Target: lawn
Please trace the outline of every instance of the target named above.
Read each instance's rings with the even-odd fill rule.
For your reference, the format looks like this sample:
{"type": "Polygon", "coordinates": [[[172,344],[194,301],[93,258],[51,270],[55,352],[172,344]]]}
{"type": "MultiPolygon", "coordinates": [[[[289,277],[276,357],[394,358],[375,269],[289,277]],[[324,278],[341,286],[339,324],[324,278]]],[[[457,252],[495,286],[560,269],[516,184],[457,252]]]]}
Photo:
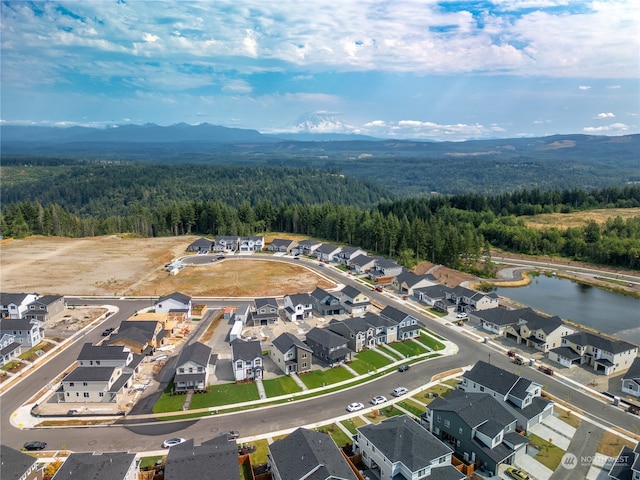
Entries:
{"type": "Polygon", "coordinates": [[[565,451],[534,434],[530,434],[529,437],[532,445],[540,451],[533,457],[545,466],[553,471],[557,469],[565,452],[565,451]]]}
{"type": "Polygon", "coordinates": [[[431,308],[427,311],[430,313],[439,317],[443,317],[447,315],[447,313],[441,311],[435,308],[431,308]]]}
{"type": "Polygon", "coordinates": [[[398,403],[398,405],[415,416],[420,417],[426,411],[425,406],[418,403],[410,399],[406,399],[398,403]]]}
{"type": "Polygon", "coordinates": [[[369,421],[376,424],[388,418],[395,416],[404,415],[404,412],[396,408],[392,405],[391,405],[378,410],[375,409],[368,413],[364,415],[369,421]]]}
{"type": "Polygon", "coordinates": [[[554,408],[554,412],[558,418],[576,429],[580,425],[581,421],[577,416],[573,415],[571,411],[559,408],[556,405],[554,408]]]}
{"type": "Polygon", "coordinates": [[[427,329],[423,329],[421,331],[423,332],[427,332],[428,335],[432,336],[432,337],[442,341],[445,341],[446,339],[435,333],[427,329]]]}
{"type": "Polygon", "coordinates": [[[167,412],[180,411],[183,407],[186,396],[184,395],[172,395],[165,392],[160,397],[156,403],[153,408],[153,413],[163,413],[167,412]]]}
{"type": "Polygon", "coordinates": [[[233,404],[247,402],[254,400],[258,400],[260,398],[257,386],[254,382],[249,383],[243,383],[237,384],[233,383],[213,385],[209,387],[209,391],[205,394],[198,394],[194,395],[191,404],[191,409],[195,409],[233,404]]]}
{"type": "Polygon", "coordinates": [[[380,345],[378,348],[383,351],[389,355],[398,359],[404,359],[404,355],[402,355],[397,351],[391,348],[386,345],[380,345]]]}
{"type": "Polygon", "coordinates": [[[627,441],[623,439],[617,435],[609,431],[605,431],[601,439],[596,451],[603,454],[608,456],[617,458],[620,453],[622,446],[627,446],[632,449],[635,448],[636,442],[627,441]]]}
{"type": "Polygon", "coordinates": [[[353,417],[353,418],[345,420],[341,422],[343,426],[349,430],[352,434],[356,434],[357,432],[357,428],[365,425],[366,423],[362,418],[358,417],[353,417]]]}
{"type": "Polygon", "coordinates": [[[155,466],[157,460],[162,460],[164,456],[161,455],[142,457],[140,461],[139,470],[144,470],[155,466]]]}
{"type": "Polygon", "coordinates": [[[339,427],[334,423],[333,424],[325,425],[317,428],[316,430],[323,433],[329,434],[338,447],[341,447],[348,443],[351,444],[353,443],[352,439],[339,427]]]}
{"type": "Polygon", "coordinates": [[[388,358],[372,350],[366,350],[357,354],[355,359],[349,363],[349,367],[350,367],[362,375],[386,366],[392,362],[388,358]]]}
{"type": "Polygon", "coordinates": [[[451,393],[452,389],[444,385],[437,384],[424,391],[418,393],[413,396],[413,398],[422,403],[429,404],[437,396],[435,395],[445,397],[451,393]],[[433,393],[432,397],[428,396],[433,393]]]}
{"type": "Polygon", "coordinates": [[[404,358],[408,358],[416,356],[421,354],[428,353],[428,351],[418,343],[411,340],[406,340],[408,341],[398,342],[390,344],[390,347],[400,353],[404,358]]]}
{"type": "Polygon", "coordinates": [[[264,440],[257,440],[251,443],[251,445],[255,446],[256,450],[250,454],[251,463],[255,466],[259,464],[266,463],[267,461],[268,448],[269,444],[267,440],[263,439],[264,440]]]}
{"type": "Polygon", "coordinates": [[[420,337],[416,339],[424,345],[433,351],[437,351],[442,350],[446,347],[444,344],[428,335],[422,330],[420,337]]]}
{"type": "Polygon", "coordinates": [[[276,397],[295,393],[301,391],[301,389],[291,377],[287,376],[283,376],[273,379],[263,380],[263,384],[267,397],[276,397]]]}
{"type": "Polygon", "coordinates": [[[315,370],[311,372],[299,375],[299,377],[306,386],[310,389],[319,388],[353,378],[353,375],[346,369],[339,367],[335,367],[327,370],[315,370]]]}

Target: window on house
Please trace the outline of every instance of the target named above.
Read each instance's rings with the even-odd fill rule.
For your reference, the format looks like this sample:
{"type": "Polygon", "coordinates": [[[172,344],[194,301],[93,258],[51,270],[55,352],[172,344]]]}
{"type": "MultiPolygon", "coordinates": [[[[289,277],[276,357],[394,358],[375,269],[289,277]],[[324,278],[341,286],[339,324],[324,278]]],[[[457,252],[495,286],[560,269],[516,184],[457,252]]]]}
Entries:
{"type": "Polygon", "coordinates": [[[445,419],[444,423],[445,427],[448,427],[446,428],[450,427],[450,421],[447,419],[445,419]]]}
{"type": "Polygon", "coordinates": [[[69,385],[71,387],[72,387],[76,384],[74,382],[70,382],[69,385]]]}
{"type": "Polygon", "coordinates": [[[243,367],[243,362],[242,360],[238,360],[236,363],[236,368],[238,369],[242,369],[243,367]]]}
{"type": "Polygon", "coordinates": [[[440,423],[441,423],[441,416],[439,415],[437,415],[437,422],[440,423]]]}
{"type": "Polygon", "coordinates": [[[99,392],[99,396],[102,397],[104,397],[104,392],[99,392]]]}
{"type": "Polygon", "coordinates": [[[185,373],[184,369],[185,368],[181,367],[177,370],[179,370],[179,373],[185,373]]]}
{"type": "Polygon", "coordinates": [[[83,382],[83,386],[88,386],[88,382],[83,382]]]}
{"type": "Polygon", "coordinates": [[[100,365],[101,363],[101,361],[96,361],[96,365],[100,365]]]}
{"type": "Polygon", "coordinates": [[[88,392],[84,392],[83,395],[84,398],[89,398],[89,394],[88,392]]]}
{"type": "Polygon", "coordinates": [[[79,392],[76,392],[76,397],[79,397],[79,392]]]}
{"type": "Polygon", "coordinates": [[[302,368],[306,368],[307,367],[307,363],[305,362],[303,363],[302,364],[302,368]]]}

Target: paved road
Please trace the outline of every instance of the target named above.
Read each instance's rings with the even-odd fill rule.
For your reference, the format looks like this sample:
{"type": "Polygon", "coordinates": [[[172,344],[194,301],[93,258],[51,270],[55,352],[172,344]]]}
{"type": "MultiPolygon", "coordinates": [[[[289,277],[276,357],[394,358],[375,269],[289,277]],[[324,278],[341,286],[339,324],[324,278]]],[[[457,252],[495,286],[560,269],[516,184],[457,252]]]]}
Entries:
{"type": "Polygon", "coordinates": [[[586,478],[591,464],[585,460],[593,458],[600,441],[604,432],[603,430],[587,422],[582,422],[578,428],[567,450],[577,457],[574,468],[566,468],[561,464],[551,476],[549,480],[570,480],[586,478]]]}

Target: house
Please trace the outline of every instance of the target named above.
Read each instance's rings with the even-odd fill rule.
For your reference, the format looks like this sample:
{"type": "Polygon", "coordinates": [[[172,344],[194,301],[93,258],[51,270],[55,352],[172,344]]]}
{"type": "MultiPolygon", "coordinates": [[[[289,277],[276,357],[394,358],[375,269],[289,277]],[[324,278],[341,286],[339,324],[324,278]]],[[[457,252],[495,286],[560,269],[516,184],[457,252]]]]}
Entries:
{"type": "Polygon", "coordinates": [[[622,386],[621,390],[624,392],[637,397],[640,397],[640,357],[636,357],[631,365],[627,371],[622,377],[622,386]]]}
{"type": "Polygon", "coordinates": [[[369,256],[364,254],[362,254],[355,257],[351,256],[346,265],[358,274],[363,274],[369,272],[375,265],[375,258],[369,256]]]}
{"type": "Polygon", "coordinates": [[[241,304],[237,306],[234,316],[234,321],[241,321],[242,325],[246,325],[251,315],[251,308],[249,304],[241,304]]]}
{"type": "Polygon", "coordinates": [[[71,453],[55,474],[52,480],[84,479],[101,480],[137,480],[140,460],[133,453],[119,452],[105,452],[101,454],[89,453],[71,453]]]}
{"type": "Polygon", "coordinates": [[[23,318],[11,319],[5,319],[0,320],[0,337],[6,335],[10,335],[14,337],[14,341],[25,347],[32,347],[38,345],[44,337],[44,329],[39,326],[39,322],[31,321],[23,318]]]}
{"type": "Polygon", "coordinates": [[[241,237],[239,243],[239,251],[244,253],[249,252],[258,252],[263,250],[265,245],[264,236],[248,236],[244,237],[241,237]]]}
{"type": "Polygon", "coordinates": [[[409,271],[404,271],[392,280],[392,287],[402,295],[413,295],[414,289],[423,287],[432,286],[437,283],[435,278],[432,274],[424,275],[417,275],[409,271]]]}
{"type": "Polygon", "coordinates": [[[273,252],[285,253],[289,253],[299,244],[295,240],[285,239],[276,239],[278,238],[272,240],[270,244],[268,245],[267,250],[273,252]]]}
{"type": "Polygon", "coordinates": [[[28,305],[24,317],[29,320],[34,320],[40,322],[44,322],[65,311],[64,297],[57,295],[45,295],[39,297],[28,305]]]}
{"type": "Polygon", "coordinates": [[[395,261],[386,259],[381,257],[375,259],[373,268],[369,270],[368,275],[369,278],[376,283],[381,283],[390,284],[396,276],[400,275],[404,271],[404,267],[398,265],[395,261]]]}
{"type": "MultiPolygon", "coordinates": [[[[498,307],[496,308],[472,312],[469,313],[469,318],[479,323],[483,329],[501,336],[506,336],[506,332],[509,327],[516,329],[518,325],[537,315],[533,309],[529,308],[516,309],[512,310],[498,307]]],[[[514,341],[517,338],[513,337],[514,341]]]]}
{"type": "Polygon", "coordinates": [[[279,306],[275,298],[270,297],[268,298],[258,298],[254,299],[254,307],[251,313],[251,317],[248,323],[254,326],[277,324],[279,317],[279,306]]]}
{"type": "Polygon", "coordinates": [[[455,390],[446,397],[438,397],[429,404],[425,416],[432,433],[446,444],[452,447],[457,458],[467,463],[475,464],[477,468],[484,467],[491,475],[498,475],[498,466],[502,464],[512,465],[515,461],[526,453],[527,437],[516,433],[516,418],[511,414],[503,403],[487,393],[468,393],[461,390],[455,390]]]}
{"type": "Polygon", "coordinates": [[[325,262],[331,262],[335,261],[342,248],[338,246],[329,244],[322,244],[315,250],[314,254],[318,260],[325,262]]]}
{"type": "Polygon", "coordinates": [[[220,435],[204,442],[199,446],[194,446],[194,440],[190,439],[169,449],[165,463],[164,480],[181,480],[207,478],[232,479],[239,479],[238,462],[238,448],[235,441],[229,441],[226,435],[220,435]]]}
{"type": "Polygon", "coordinates": [[[0,338],[0,366],[4,366],[19,356],[22,352],[22,344],[15,341],[15,336],[8,334],[3,334],[0,338]]]}
{"type": "Polygon", "coordinates": [[[342,320],[332,319],[326,328],[335,333],[347,339],[347,347],[351,350],[357,353],[368,348],[374,348],[376,345],[375,329],[370,325],[366,321],[363,317],[353,317],[342,320]]]}
{"type": "Polygon", "coordinates": [[[151,321],[142,321],[128,320],[122,322],[115,333],[111,334],[106,343],[111,346],[123,346],[138,354],[151,355],[154,351],[165,343],[168,332],[164,330],[159,322],[151,321]]]}
{"type": "Polygon", "coordinates": [[[298,321],[313,317],[313,311],[314,299],[307,293],[287,295],[284,298],[284,310],[286,318],[291,321],[298,321]]]}
{"type": "Polygon", "coordinates": [[[562,337],[562,343],[560,347],[550,350],[548,356],[549,360],[556,362],[568,368],[575,364],[591,366],[597,372],[606,375],[628,369],[637,357],[638,347],[627,342],[610,338],[590,332],[580,332],[562,337]]]}
{"type": "Polygon", "coordinates": [[[44,470],[38,463],[38,459],[5,445],[0,445],[0,470],[3,480],[42,480],[44,477],[44,470]]]}
{"type": "Polygon", "coordinates": [[[313,352],[311,348],[295,336],[288,332],[284,332],[273,340],[269,355],[276,365],[286,374],[307,372],[311,370],[313,352]]]}
{"type": "Polygon", "coordinates": [[[231,360],[234,373],[234,377],[236,381],[241,381],[252,380],[258,378],[262,378],[263,372],[263,363],[261,346],[259,341],[245,341],[237,339],[230,342],[231,350],[231,360]]]}
{"type": "Polygon", "coordinates": [[[608,472],[609,478],[613,480],[640,480],[640,443],[638,443],[633,450],[627,446],[623,446],[618,456],[608,472]]]}
{"type": "Polygon", "coordinates": [[[305,255],[309,256],[314,254],[315,250],[323,244],[321,242],[314,240],[308,239],[306,240],[299,241],[297,246],[293,248],[291,253],[295,255],[305,255]]]}
{"type": "Polygon", "coordinates": [[[186,250],[192,252],[209,252],[213,249],[214,241],[208,239],[203,237],[201,237],[196,240],[189,245],[186,250]]]}
{"type": "Polygon", "coordinates": [[[325,328],[322,329],[315,327],[308,332],[307,331],[305,343],[312,349],[314,356],[330,366],[342,363],[351,359],[352,350],[347,347],[348,340],[340,335],[333,332],[325,328]]]}
{"type": "Polygon", "coordinates": [[[298,428],[286,437],[275,441],[268,446],[269,452],[267,457],[273,480],[298,480],[302,479],[325,480],[358,480],[359,478],[354,471],[355,469],[334,442],[328,434],[302,428],[298,428]]]}
{"type": "Polygon", "coordinates": [[[234,253],[238,250],[240,241],[240,236],[219,236],[215,239],[213,247],[213,251],[221,253],[223,252],[234,253]]]}
{"type": "Polygon", "coordinates": [[[121,346],[93,345],[85,342],[77,358],[77,367],[64,377],[61,382],[61,387],[57,393],[58,402],[85,403],[116,403],[127,399],[128,392],[132,385],[133,376],[138,373],[143,357],[135,354],[121,346]]]}
{"type": "Polygon", "coordinates": [[[176,371],[174,379],[174,392],[184,392],[188,391],[201,392],[205,392],[209,383],[210,376],[215,373],[215,367],[218,355],[212,355],[211,347],[199,342],[194,342],[183,348],[176,362],[176,371]]]}
{"type": "Polygon", "coordinates": [[[412,479],[457,480],[463,480],[466,476],[452,466],[452,456],[453,450],[419,424],[405,414],[389,418],[377,424],[369,424],[357,428],[354,444],[356,451],[362,454],[362,460],[365,465],[376,474],[380,480],[412,479]]]}
{"type": "Polygon", "coordinates": [[[553,415],[553,402],[542,398],[542,385],[483,361],[478,361],[471,370],[464,373],[459,387],[466,392],[475,393],[487,393],[505,404],[510,412],[516,417],[516,423],[518,427],[528,431],[533,426],[541,422],[544,418],[553,415]]]}
{"type": "Polygon", "coordinates": [[[187,319],[190,319],[192,315],[192,300],[190,296],[178,292],[174,292],[168,295],[160,297],[155,304],[155,311],[158,313],[181,312],[185,312],[187,319]]]}
{"type": "Polygon", "coordinates": [[[562,337],[575,333],[575,330],[567,325],[557,316],[550,317],[542,315],[530,309],[524,309],[518,317],[518,324],[514,325],[508,325],[505,330],[505,337],[514,339],[519,344],[523,343],[530,347],[545,353],[552,349],[560,346],[562,342],[562,337]]]}
{"type": "Polygon", "coordinates": [[[129,318],[128,321],[144,322],[142,321],[157,323],[160,325],[161,330],[165,330],[173,334],[178,325],[186,320],[186,315],[182,312],[172,312],[170,313],[148,312],[140,312],[129,318]]]}
{"type": "Polygon", "coordinates": [[[464,311],[468,312],[473,311],[478,311],[496,308],[499,306],[499,297],[495,292],[485,293],[476,291],[460,286],[453,287],[452,291],[449,295],[449,297],[457,306],[457,311],[464,311]]]}
{"type": "Polygon", "coordinates": [[[363,317],[369,326],[370,325],[375,329],[376,345],[392,343],[398,340],[398,325],[394,320],[375,314],[371,312],[367,312],[363,317]]]}
{"type": "Polygon", "coordinates": [[[398,331],[397,332],[397,340],[404,340],[420,337],[420,326],[416,318],[391,306],[387,306],[380,312],[380,316],[387,318],[393,321],[397,324],[398,331]]]}
{"type": "Polygon", "coordinates": [[[413,292],[413,297],[417,300],[430,306],[444,313],[455,310],[455,304],[449,300],[448,295],[452,288],[441,284],[435,284],[435,285],[419,287],[414,287],[413,292]]]}
{"type": "Polygon", "coordinates": [[[40,296],[36,293],[8,293],[0,292],[0,319],[22,319],[24,314],[27,312],[29,304],[35,301],[40,296]]]}
{"type": "Polygon", "coordinates": [[[340,299],[345,311],[353,315],[360,315],[365,313],[371,304],[369,296],[352,286],[346,285],[340,292],[340,299]]]}
{"type": "Polygon", "coordinates": [[[337,255],[337,259],[339,263],[348,265],[350,260],[359,256],[360,255],[366,255],[366,252],[362,249],[360,247],[344,246],[337,255]]]}
{"type": "Polygon", "coordinates": [[[313,310],[320,316],[342,315],[345,311],[340,299],[319,287],[316,288],[310,295],[313,300],[313,310]]]}

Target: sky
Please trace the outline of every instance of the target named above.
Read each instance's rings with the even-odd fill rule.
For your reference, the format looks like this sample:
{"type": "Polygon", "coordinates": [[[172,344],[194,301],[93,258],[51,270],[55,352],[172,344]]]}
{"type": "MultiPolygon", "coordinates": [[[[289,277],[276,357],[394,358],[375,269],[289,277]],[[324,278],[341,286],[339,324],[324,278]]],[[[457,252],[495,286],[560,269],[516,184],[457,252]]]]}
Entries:
{"type": "Polygon", "coordinates": [[[363,134],[383,138],[453,141],[569,134],[620,135],[640,133],[640,0],[452,0],[300,0],[166,1],[98,0],[34,2],[11,0],[1,3],[0,124],[103,127],[128,124],[210,124],[257,130],[264,133],[302,132],[363,134]]]}

